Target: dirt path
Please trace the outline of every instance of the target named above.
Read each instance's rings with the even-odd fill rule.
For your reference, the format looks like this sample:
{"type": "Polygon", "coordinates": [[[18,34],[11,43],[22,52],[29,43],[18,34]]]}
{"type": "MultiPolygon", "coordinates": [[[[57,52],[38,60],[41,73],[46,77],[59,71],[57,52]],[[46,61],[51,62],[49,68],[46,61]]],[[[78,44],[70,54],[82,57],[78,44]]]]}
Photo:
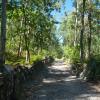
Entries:
{"type": "Polygon", "coordinates": [[[62,62],[64,61],[60,61],[58,62],[54,62],[56,63],[52,66],[48,68],[49,70],[46,77],[37,85],[34,84],[36,83],[29,82],[29,85],[27,87],[26,91],[27,91],[25,95],[26,95],[24,100],[100,100],[100,93],[99,89],[94,88],[92,85],[93,84],[89,84],[81,80],[82,79],[75,78],[75,76],[72,76],[69,69],[69,66],[67,66],[62,62]]]}

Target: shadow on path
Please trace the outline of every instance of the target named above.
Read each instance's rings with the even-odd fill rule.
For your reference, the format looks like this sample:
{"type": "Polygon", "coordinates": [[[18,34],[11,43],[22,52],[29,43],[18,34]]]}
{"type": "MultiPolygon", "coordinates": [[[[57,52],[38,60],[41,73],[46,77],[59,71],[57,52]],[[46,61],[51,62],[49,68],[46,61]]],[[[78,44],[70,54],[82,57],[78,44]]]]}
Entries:
{"type": "Polygon", "coordinates": [[[24,95],[25,99],[22,100],[100,100],[100,92],[99,92],[93,88],[92,87],[92,86],[78,78],[75,78],[77,77],[71,75],[71,71],[66,66],[63,62],[56,62],[53,66],[49,67],[48,68],[48,72],[45,78],[42,79],[42,82],[40,82],[37,84],[35,84],[34,80],[32,83],[32,81],[27,83],[25,90],[26,91],[24,95]]]}

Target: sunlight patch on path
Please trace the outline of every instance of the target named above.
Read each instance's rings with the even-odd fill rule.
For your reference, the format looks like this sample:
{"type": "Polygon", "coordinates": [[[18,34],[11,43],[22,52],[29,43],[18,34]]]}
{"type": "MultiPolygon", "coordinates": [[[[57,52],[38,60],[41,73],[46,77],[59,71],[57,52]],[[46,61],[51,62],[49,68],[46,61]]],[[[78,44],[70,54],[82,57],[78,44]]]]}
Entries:
{"type": "Polygon", "coordinates": [[[60,82],[62,80],[57,80],[50,78],[52,79],[43,79],[43,83],[51,83],[60,82]]]}
{"type": "Polygon", "coordinates": [[[45,77],[42,81],[40,88],[38,88],[35,92],[33,87],[33,89],[30,89],[34,91],[33,92],[31,91],[31,96],[26,99],[27,100],[100,100],[100,92],[97,91],[88,84],[80,79],[81,78],[76,78],[75,76],[71,75],[70,70],[70,66],[68,65],[64,65],[66,64],[62,61],[57,61],[57,62],[53,64],[55,65],[49,66],[48,71],[49,69],[47,77],[45,77]]]}
{"type": "Polygon", "coordinates": [[[58,62],[54,63],[51,67],[50,65],[50,68],[53,69],[64,71],[68,70],[70,66],[68,65],[66,65],[66,63],[62,61],[63,62],[58,62]]]}

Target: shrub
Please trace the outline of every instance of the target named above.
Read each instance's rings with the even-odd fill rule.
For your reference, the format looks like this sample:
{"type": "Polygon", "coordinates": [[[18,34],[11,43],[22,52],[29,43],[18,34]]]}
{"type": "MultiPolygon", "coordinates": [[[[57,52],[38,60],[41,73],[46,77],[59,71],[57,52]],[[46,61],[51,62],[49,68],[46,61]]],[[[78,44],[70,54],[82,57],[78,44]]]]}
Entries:
{"type": "Polygon", "coordinates": [[[78,46],[76,47],[75,47],[68,46],[64,47],[64,56],[66,59],[70,59],[72,63],[73,62],[79,62],[79,53],[80,55],[79,51],[79,47],[78,46]]]}

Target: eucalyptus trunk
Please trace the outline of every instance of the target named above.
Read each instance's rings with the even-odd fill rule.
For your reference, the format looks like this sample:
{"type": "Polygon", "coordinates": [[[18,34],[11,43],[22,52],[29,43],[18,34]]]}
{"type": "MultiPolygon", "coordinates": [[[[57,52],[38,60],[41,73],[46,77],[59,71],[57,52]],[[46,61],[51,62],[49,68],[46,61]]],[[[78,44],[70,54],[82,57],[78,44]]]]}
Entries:
{"type": "Polygon", "coordinates": [[[88,20],[89,24],[89,30],[88,43],[88,56],[90,59],[91,53],[91,33],[92,35],[91,30],[91,11],[89,10],[88,20]]]}
{"type": "Polygon", "coordinates": [[[24,17],[23,15],[24,26],[25,30],[24,28],[24,37],[25,43],[26,55],[26,61],[24,62],[29,63],[30,61],[30,55],[29,46],[30,42],[28,36],[28,35],[30,31],[31,30],[27,29],[27,24],[26,19],[27,21],[26,15],[27,17],[25,9],[26,7],[27,6],[23,4],[23,9],[24,17]]]}
{"type": "Polygon", "coordinates": [[[8,0],[2,0],[2,7],[1,20],[1,32],[0,36],[1,34],[0,39],[0,65],[1,67],[4,63],[5,65],[5,52],[6,38],[6,1],[8,0]]]}
{"type": "Polygon", "coordinates": [[[75,10],[76,14],[75,19],[75,35],[74,46],[78,45],[77,44],[77,30],[78,26],[77,28],[78,24],[78,5],[77,0],[75,0],[75,10]]]}
{"type": "Polygon", "coordinates": [[[80,36],[80,59],[81,63],[83,63],[84,57],[84,49],[83,45],[84,35],[83,37],[84,33],[84,18],[85,8],[85,4],[86,0],[83,0],[83,3],[81,16],[81,22],[82,26],[80,36]]]}
{"type": "Polygon", "coordinates": [[[17,57],[19,58],[21,56],[22,52],[22,46],[21,48],[22,42],[21,44],[22,40],[21,35],[20,37],[19,44],[17,57]]]}

